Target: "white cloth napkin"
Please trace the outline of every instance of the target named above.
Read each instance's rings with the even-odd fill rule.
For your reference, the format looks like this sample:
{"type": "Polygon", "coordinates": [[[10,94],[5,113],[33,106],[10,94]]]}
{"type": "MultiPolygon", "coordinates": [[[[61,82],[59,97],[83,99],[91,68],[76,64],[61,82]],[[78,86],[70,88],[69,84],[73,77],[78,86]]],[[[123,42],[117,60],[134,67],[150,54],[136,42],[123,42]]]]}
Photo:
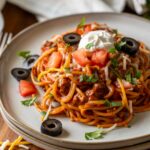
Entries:
{"type": "Polygon", "coordinates": [[[65,15],[80,13],[91,12],[113,12],[111,11],[121,12],[125,6],[126,0],[7,0],[10,2],[19,6],[24,9],[37,15],[37,17],[39,20],[40,21],[44,20],[48,18],[52,18],[65,15]]]}

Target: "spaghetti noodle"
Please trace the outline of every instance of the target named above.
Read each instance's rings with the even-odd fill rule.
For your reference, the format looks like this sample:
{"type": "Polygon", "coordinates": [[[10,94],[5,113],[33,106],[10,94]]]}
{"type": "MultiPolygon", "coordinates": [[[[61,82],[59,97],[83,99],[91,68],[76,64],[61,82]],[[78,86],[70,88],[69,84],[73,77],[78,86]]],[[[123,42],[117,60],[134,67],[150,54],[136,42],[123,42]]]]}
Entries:
{"type": "MultiPolygon", "coordinates": [[[[54,37],[43,45],[41,55],[32,68],[31,77],[34,84],[40,86],[45,92],[45,93],[41,101],[37,102],[35,105],[38,110],[47,112],[50,105],[51,105],[51,110],[48,115],[57,115],[64,114],[73,121],[80,122],[90,125],[101,127],[111,127],[114,123],[118,126],[127,126],[132,119],[135,112],[142,112],[150,110],[150,52],[142,42],[140,42],[138,53],[133,57],[121,51],[108,52],[108,62],[103,66],[88,63],[83,66],[78,64],[73,57],[73,52],[78,51],[78,44],[72,45],[66,44],[62,37],[67,33],[64,34],[54,37]],[[53,102],[57,102],[58,106],[53,106],[53,102]]],[[[87,24],[70,32],[78,33],[82,36],[91,31],[102,30],[109,32],[113,36],[115,43],[119,42],[122,39],[123,35],[119,33],[115,34],[113,29],[103,24],[94,23],[90,24],[87,24]],[[91,30],[86,31],[87,26],[91,30]]],[[[87,52],[89,60],[91,52],[87,52]]],[[[83,53],[81,53],[82,57],[83,53]]]]}

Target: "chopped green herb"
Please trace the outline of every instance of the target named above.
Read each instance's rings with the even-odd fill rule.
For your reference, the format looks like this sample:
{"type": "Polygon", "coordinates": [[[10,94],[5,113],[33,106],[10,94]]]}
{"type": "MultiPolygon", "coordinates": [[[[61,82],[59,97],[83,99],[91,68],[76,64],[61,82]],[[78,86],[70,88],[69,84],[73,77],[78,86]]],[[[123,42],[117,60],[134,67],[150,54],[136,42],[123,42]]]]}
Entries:
{"type": "Polygon", "coordinates": [[[137,78],[132,78],[132,82],[130,82],[134,85],[138,84],[137,83],[137,78]]]}
{"type": "Polygon", "coordinates": [[[125,77],[126,81],[127,81],[131,83],[132,83],[132,77],[130,73],[131,72],[129,72],[125,74],[125,77]]]}
{"type": "Polygon", "coordinates": [[[80,75],[80,82],[89,82],[94,83],[98,81],[99,79],[96,74],[92,74],[91,76],[84,75],[80,75]]]}
{"type": "Polygon", "coordinates": [[[44,117],[46,114],[46,112],[45,111],[41,111],[41,115],[44,117]]]}
{"type": "Polygon", "coordinates": [[[112,58],[111,61],[112,67],[116,68],[118,65],[119,64],[116,58],[112,58]]]}
{"type": "Polygon", "coordinates": [[[110,53],[114,54],[116,51],[116,49],[115,48],[111,48],[107,51],[110,53]]]}
{"type": "Polygon", "coordinates": [[[125,75],[125,80],[134,85],[138,84],[137,83],[137,79],[134,77],[132,77],[131,73],[128,71],[125,75]]]}
{"type": "Polygon", "coordinates": [[[105,106],[109,107],[113,107],[122,106],[122,103],[120,102],[112,102],[108,100],[105,100],[105,104],[104,102],[105,106]]]}
{"type": "Polygon", "coordinates": [[[80,28],[84,26],[86,22],[86,21],[85,17],[83,17],[78,25],[78,28],[80,28]]]}
{"type": "Polygon", "coordinates": [[[94,46],[94,43],[92,41],[90,44],[89,42],[86,46],[86,49],[89,49],[94,46]]]}
{"type": "Polygon", "coordinates": [[[98,139],[103,138],[104,134],[102,129],[99,129],[93,132],[91,132],[85,133],[85,139],[88,140],[98,139]]]}
{"type": "Polygon", "coordinates": [[[21,51],[17,52],[17,55],[24,58],[25,59],[29,57],[30,55],[30,51],[21,51]]]}
{"type": "Polygon", "coordinates": [[[70,73],[70,68],[64,68],[66,73],[70,73]]]}
{"type": "Polygon", "coordinates": [[[23,101],[21,101],[22,104],[26,106],[32,106],[36,100],[37,98],[38,97],[34,97],[23,101]]]}
{"type": "Polygon", "coordinates": [[[120,41],[120,42],[114,44],[116,49],[119,51],[121,50],[122,46],[123,46],[127,43],[125,42],[120,41]]]}
{"type": "Polygon", "coordinates": [[[118,69],[110,67],[111,72],[117,77],[121,79],[122,77],[118,70],[118,69]]]}
{"type": "Polygon", "coordinates": [[[50,93],[49,96],[51,98],[53,98],[54,97],[52,93],[50,93]]]}
{"type": "Polygon", "coordinates": [[[106,129],[100,128],[98,130],[91,132],[85,133],[85,139],[88,140],[99,139],[104,137],[104,135],[116,128],[117,125],[115,124],[111,127],[106,129]]]}
{"type": "Polygon", "coordinates": [[[141,71],[138,70],[135,75],[135,76],[138,80],[140,78],[142,74],[141,71]]]}

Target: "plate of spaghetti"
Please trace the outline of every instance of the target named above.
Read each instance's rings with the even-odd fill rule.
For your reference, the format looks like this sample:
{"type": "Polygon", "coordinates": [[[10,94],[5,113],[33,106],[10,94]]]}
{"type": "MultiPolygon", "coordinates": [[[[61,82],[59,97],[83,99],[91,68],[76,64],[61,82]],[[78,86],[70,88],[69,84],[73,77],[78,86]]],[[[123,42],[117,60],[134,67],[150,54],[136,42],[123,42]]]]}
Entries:
{"type": "Polygon", "coordinates": [[[69,16],[51,20],[31,27],[17,36],[8,46],[2,56],[0,69],[3,74],[1,75],[0,84],[2,90],[1,95],[1,106],[4,113],[14,125],[30,135],[49,143],[69,148],[85,149],[88,143],[88,149],[111,148],[139,143],[150,139],[150,128],[149,124],[150,106],[150,54],[148,34],[150,23],[143,19],[127,14],[96,13],[89,14],[69,16]]]}

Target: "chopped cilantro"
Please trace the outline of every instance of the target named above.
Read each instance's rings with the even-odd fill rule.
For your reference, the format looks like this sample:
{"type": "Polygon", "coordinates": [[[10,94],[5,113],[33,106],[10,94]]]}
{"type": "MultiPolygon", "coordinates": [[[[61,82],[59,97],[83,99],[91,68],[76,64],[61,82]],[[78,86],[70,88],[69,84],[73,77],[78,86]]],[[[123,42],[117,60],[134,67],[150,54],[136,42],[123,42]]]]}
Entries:
{"type": "Polygon", "coordinates": [[[102,129],[101,128],[95,131],[91,132],[89,132],[85,133],[85,139],[88,140],[98,139],[103,138],[104,134],[102,129]]]}
{"type": "Polygon", "coordinates": [[[105,104],[104,102],[105,106],[110,107],[122,106],[122,103],[120,102],[112,102],[108,100],[105,100],[105,104]]]}
{"type": "Polygon", "coordinates": [[[132,82],[132,77],[130,72],[129,72],[125,74],[125,77],[126,81],[130,82],[131,84],[132,82]]]}
{"type": "Polygon", "coordinates": [[[138,84],[137,83],[137,78],[132,78],[132,82],[130,82],[134,85],[138,84]]]}
{"type": "Polygon", "coordinates": [[[78,28],[80,28],[84,26],[86,22],[86,21],[85,17],[83,17],[78,25],[78,28]]]}
{"type": "Polygon", "coordinates": [[[134,77],[132,77],[131,73],[128,71],[125,75],[125,80],[134,85],[138,84],[137,83],[137,79],[134,77]]]}
{"type": "Polygon", "coordinates": [[[122,41],[121,41],[119,42],[114,44],[116,49],[119,51],[121,50],[122,46],[123,46],[127,43],[122,41]]]}
{"type": "Polygon", "coordinates": [[[37,98],[38,97],[34,97],[23,101],[21,101],[22,104],[26,106],[32,106],[36,100],[37,98]]]}
{"type": "Polygon", "coordinates": [[[97,75],[93,74],[90,76],[84,75],[80,75],[80,82],[89,82],[94,83],[98,81],[99,79],[97,75]]]}
{"type": "Polygon", "coordinates": [[[135,76],[138,80],[140,78],[142,74],[141,71],[137,70],[135,76]]]}
{"type": "Polygon", "coordinates": [[[112,58],[111,61],[112,67],[116,68],[118,65],[119,64],[116,58],[112,58]]]}
{"type": "Polygon", "coordinates": [[[41,111],[41,115],[44,117],[46,114],[46,112],[45,111],[41,111]]]}
{"type": "Polygon", "coordinates": [[[90,44],[89,42],[86,46],[86,49],[89,49],[94,46],[94,43],[92,41],[90,44]]]}
{"type": "Polygon", "coordinates": [[[17,52],[17,55],[24,58],[25,59],[29,57],[30,55],[30,51],[21,51],[17,52]]]}
{"type": "Polygon", "coordinates": [[[116,52],[116,48],[111,48],[107,51],[110,53],[114,54],[116,52]]]}
{"type": "Polygon", "coordinates": [[[87,140],[100,139],[104,137],[104,135],[116,128],[117,125],[115,124],[109,128],[106,129],[100,128],[98,130],[91,132],[89,132],[85,133],[85,139],[87,140]]]}
{"type": "Polygon", "coordinates": [[[110,67],[111,72],[117,77],[121,79],[122,77],[117,68],[114,68],[110,67]]]}

